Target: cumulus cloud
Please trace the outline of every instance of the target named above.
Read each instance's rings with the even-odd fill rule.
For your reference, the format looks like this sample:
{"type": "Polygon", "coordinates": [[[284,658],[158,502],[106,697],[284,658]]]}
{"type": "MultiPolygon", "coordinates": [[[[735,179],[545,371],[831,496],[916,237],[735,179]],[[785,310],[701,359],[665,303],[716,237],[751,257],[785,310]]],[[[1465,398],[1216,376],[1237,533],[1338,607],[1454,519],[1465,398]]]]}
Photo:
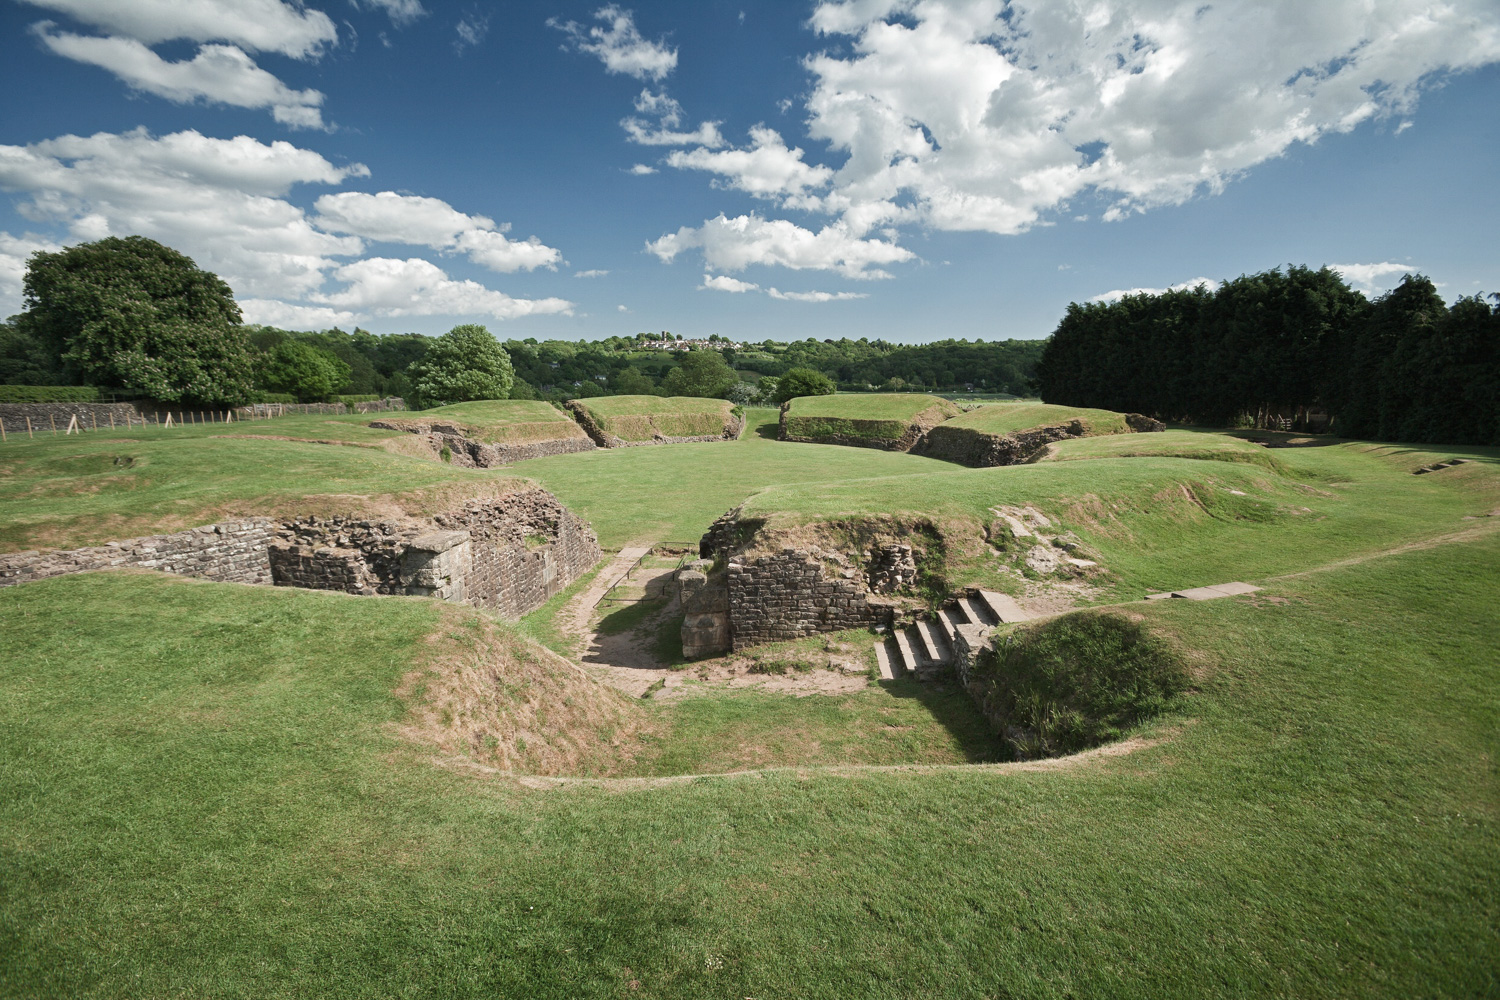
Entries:
{"type": "Polygon", "coordinates": [[[176,62],[166,61],[141,42],[132,38],[83,36],[66,32],[53,32],[49,23],[41,24],[35,34],[57,55],[106,69],[134,89],[159,96],[177,103],[191,103],[198,100],[252,109],[270,109],[276,121],[297,128],[322,128],[321,108],[325,95],[315,89],[297,90],[288,87],[275,76],[257,66],[250,56],[235,45],[213,44],[201,45],[194,59],[176,62]]]}
{"type": "Polygon", "coordinates": [[[316,230],[302,210],[280,197],[297,184],[334,184],[369,172],[363,165],[336,166],[317,153],[282,142],[266,143],[244,136],[222,141],[188,130],[159,138],[139,129],[122,134],[100,133],[87,137],[69,135],[24,146],[0,145],[0,188],[24,196],[17,209],[30,221],[66,226],[73,239],[96,239],[106,235],[143,234],[186,252],[204,267],[221,274],[242,295],[274,297],[297,293],[319,287],[331,258],[361,254],[363,241],[316,230]]]}
{"type": "Polygon", "coordinates": [[[127,36],[149,45],[180,39],[202,42],[227,41],[252,51],[276,52],[295,58],[317,57],[338,39],[333,21],[323,12],[280,0],[130,0],[21,0],[63,14],[117,36],[127,36]]]}
{"type": "Polygon", "coordinates": [[[637,163],[630,168],[627,172],[636,176],[646,176],[658,173],[657,169],[648,165],[637,163]]]}
{"type": "Polygon", "coordinates": [[[594,278],[606,276],[611,272],[607,269],[590,269],[586,270],[581,270],[574,273],[574,278],[594,278]]]}
{"type": "Polygon", "coordinates": [[[1226,0],[1211,4],[1170,4],[1138,0],[1103,0],[1085,5],[991,0],[848,0],[818,4],[810,21],[816,32],[846,41],[844,51],[819,53],[805,61],[815,81],[807,102],[810,134],[846,156],[827,196],[797,205],[838,214],[855,234],[885,223],[917,222],[942,229],[1020,233],[1086,190],[1113,200],[1106,220],[1220,190],[1230,179],[1297,144],[1347,130],[1378,116],[1410,113],[1423,87],[1441,73],[1475,68],[1500,59],[1500,13],[1489,0],[1323,0],[1226,0]]]}
{"type": "MultiPolygon", "coordinates": [[[[633,102],[638,114],[646,117],[628,117],[620,121],[629,141],[644,145],[700,145],[715,147],[722,145],[724,140],[718,130],[718,122],[703,122],[696,129],[688,132],[680,131],[683,114],[682,105],[664,92],[656,93],[647,88],[633,102]]],[[[654,168],[645,168],[650,172],[655,172],[654,168]]]]}
{"type": "Polygon", "coordinates": [[[38,251],[54,252],[62,248],[58,244],[30,233],[17,237],[7,232],[0,232],[0,316],[8,315],[19,310],[22,299],[22,291],[27,262],[31,254],[38,251]]]}
{"type": "Polygon", "coordinates": [[[586,27],[573,21],[561,22],[554,18],[546,23],[564,32],[575,49],[598,57],[609,73],[629,75],[638,79],[659,81],[671,72],[677,64],[677,50],[659,42],[652,42],[644,38],[635,25],[633,13],[613,3],[596,10],[594,17],[605,24],[586,27]]]}
{"type": "Polygon", "coordinates": [[[706,273],[703,277],[703,283],[700,287],[704,289],[718,290],[734,293],[743,293],[759,290],[760,286],[755,283],[743,281],[727,276],[712,276],[706,273]]]}
{"type": "Polygon", "coordinates": [[[788,148],[779,133],[761,124],[750,129],[752,143],[748,149],[730,149],[716,152],[701,148],[688,151],[674,151],[665,159],[668,165],[681,169],[697,169],[713,172],[723,177],[726,186],[747,192],[758,197],[799,194],[810,188],[825,185],[834,173],[830,168],[804,164],[802,148],[788,148]]]}
{"type": "Polygon", "coordinates": [[[356,261],[338,268],[332,276],[347,286],[340,291],[310,295],[309,301],[355,312],[390,317],[429,315],[484,315],[499,321],[532,315],[572,314],[574,304],[561,298],[517,299],[470,280],[455,280],[431,262],[417,258],[399,259],[377,257],[356,261]]]}
{"type": "Polygon", "coordinates": [[[284,329],[303,330],[321,330],[336,326],[346,326],[358,322],[360,315],[351,310],[319,306],[301,305],[273,299],[250,298],[237,300],[245,323],[267,325],[284,329]]]}
{"type": "Polygon", "coordinates": [[[856,279],[890,278],[890,274],[880,266],[912,260],[916,255],[893,242],[855,237],[841,222],[832,224],[815,233],[785,220],[769,220],[757,215],[742,215],[731,219],[722,214],[696,228],[684,227],[647,245],[647,249],[666,263],[690,248],[700,250],[707,265],[715,270],[738,271],[753,264],[781,266],[796,270],[807,269],[829,270],[856,279]]]}
{"type": "Polygon", "coordinates": [[[1385,290],[1396,285],[1401,276],[1418,273],[1422,270],[1416,265],[1388,262],[1365,264],[1337,264],[1329,265],[1330,269],[1341,274],[1350,285],[1367,294],[1385,290]]]}
{"type": "Polygon", "coordinates": [[[782,292],[772,286],[767,291],[768,296],[774,299],[786,301],[821,303],[835,301],[843,301],[867,298],[867,293],[845,292],[839,292],[835,293],[822,291],[798,292],[782,292]]]}
{"type": "Polygon", "coordinates": [[[1170,291],[1181,291],[1194,289],[1203,285],[1211,292],[1219,289],[1220,281],[1204,277],[1199,277],[1163,288],[1138,287],[1127,289],[1117,289],[1091,297],[1090,302],[1114,302],[1128,296],[1139,295],[1160,295],[1170,291]]]}
{"type": "Polygon", "coordinates": [[[315,204],[318,226],[328,231],[355,235],[372,241],[424,245],[438,250],[466,253],[472,261],[504,274],[543,267],[553,270],[562,258],[561,251],[543,244],[535,236],[526,241],[513,241],[503,234],[510,228],[487,217],[462,213],[440,199],[387,192],[373,193],[343,192],[321,196],[315,204]]]}

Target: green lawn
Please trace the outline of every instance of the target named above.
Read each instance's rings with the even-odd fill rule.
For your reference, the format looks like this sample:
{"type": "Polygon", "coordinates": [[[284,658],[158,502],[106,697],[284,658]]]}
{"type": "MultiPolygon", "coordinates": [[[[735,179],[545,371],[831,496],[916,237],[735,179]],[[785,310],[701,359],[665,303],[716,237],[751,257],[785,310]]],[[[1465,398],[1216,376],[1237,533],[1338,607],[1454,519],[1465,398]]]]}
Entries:
{"type": "Polygon", "coordinates": [[[409,414],[396,414],[379,418],[399,423],[407,420],[426,423],[437,420],[451,421],[462,425],[466,432],[464,436],[487,442],[516,443],[585,436],[572,416],[544,401],[528,400],[486,400],[454,404],[409,414]]]}
{"type": "Polygon", "coordinates": [[[1101,409],[1079,408],[1033,402],[1002,402],[989,404],[970,411],[946,423],[945,426],[970,428],[985,433],[1002,435],[1037,427],[1061,424],[1074,420],[1082,420],[1090,435],[1104,435],[1128,433],[1130,429],[1121,413],[1101,409]]]}
{"type": "Polygon", "coordinates": [[[777,410],[756,407],[746,411],[747,427],[738,441],[686,444],[655,448],[606,449],[528,461],[514,468],[541,483],[592,524],[605,548],[618,548],[635,541],[696,543],[712,521],[756,492],[778,484],[862,480],[866,478],[952,470],[954,466],[934,459],[826,445],[789,444],[774,441],[777,410]]]}
{"type": "MultiPolygon", "coordinates": [[[[412,511],[441,509],[444,501],[494,491],[515,478],[493,472],[453,468],[427,459],[402,457],[378,447],[351,447],[241,435],[257,434],[341,440],[371,431],[345,418],[291,417],[242,425],[226,434],[223,427],[136,430],[28,440],[13,437],[0,450],[0,552],[47,546],[67,548],[200,525],[229,516],[405,508],[412,511]]],[[[408,437],[387,430],[382,437],[408,437]]]]}
{"type": "Polygon", "coordinates": [[[607,432],[627,441],[651,441],[656,434],[668,437],[692,437],[721,434],[732,418],[733,404],[725,400],[690,397],[661,397],[650,395],[621,395],[585,398],[575,401],[587,409],[597,424],[607,432]]]}
{"type": "MultiPolygon", "coordinates": [[[[1123,434],[1065,440],[1054,444],[1048,460],[1065,461],[1102,458],[1167,456],[1243,463],[1260,466],[1279,473],[1289,473],[1289,467],[1276,456],[1285,452],[1281,449],[1269,449],[1246,440],[1226,434],[1191,430],[1172,429],[1161,432],[1129,435],[1123,434]]],[[[1336,444],[1337,440],[1329,439],[1326,444],[1336,444]]]]}
{"type": "Polygon", "coordinates": [[[959,412],[949,401],[936,396],[912,393],[842,393],[826,395],[799,397],[790,402],[787,413],[794,417],[838,417],[847,419],[896,421],[905,424],[909,423],[919,414],[934,408],[945,411],[959,412]]]}
{"type": "MultiPolygon", "coordinates": [[[[980,765],[877,770],[795,768],[663,783],[594,782],[544,788],[437,763],[396,731],[406,708],[391,693],[442,618],[430,602],[214,585],[142,575],[82,575],[0,590],[0,984],[16,997],[1010,997],[1381,997],[1494,995],[1499,954],[1500,652],[1494,617],[1500,538],[1491,530],[1466,543],[1417,550],[1274,583],[1254,599],[1140,605],[1149,623],[1195,652],[1202,676],[1177,711],[1146,726],[1135,752],[1042,771],[980,765]]],[[[686,769],[734,762],[694,756],[692,731],[788,740],[853,706],[749,699],[684,706],[679,740],[650,750],[686,769]]],[[[1452,511],[1432,493],[1426,516],[1444,521],[1452,511]]]]}

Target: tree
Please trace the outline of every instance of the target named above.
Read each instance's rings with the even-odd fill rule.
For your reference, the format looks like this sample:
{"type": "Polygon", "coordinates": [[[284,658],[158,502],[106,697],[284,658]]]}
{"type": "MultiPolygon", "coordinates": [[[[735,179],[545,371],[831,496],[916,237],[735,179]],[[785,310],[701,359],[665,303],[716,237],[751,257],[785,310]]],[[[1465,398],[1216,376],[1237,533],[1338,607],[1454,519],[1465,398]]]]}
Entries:
{"type": "Polygon", "coordinates": [[[432,342],[424,356],[410,366],[409,373],[419,406],[426,408],[471,400],[508,398],[514,379],[514,373],[509,354],[483,325],[462,324],[432,342]]]}
{"type": "Polygon", "coordinates": [[[26,311],[20,319],[25,331],[56,352],[77,381],[137,393],[160,401],[205,404],[243,403],[252,389],[252,365],[239,311],[229,287],[213,273],[199,269],[189,257],[142,236],[112,237],[51,253],[37,252],[29,262],[23,288],[26,311]]]}
{"type": "Polygon", "coordinates": [[[740,379],[716,350],[690,351],[681,358],[680,363],[668,373],[661,385],[668,395],[723,398],[740,379]]]}
{"type": "Polygon", "coordinates": [[[834,382],[826,376],[814,369],[802,367],[793,367],[782,375],[777,386],[773,402],[780,404],[797,397],[833,394],[836,387],[834,382]]]}
{"type": "Polygon", "coordinates": [[[301,402],[329,401],[349,379],[349,366],[340,359],[300,341],[287,339],[276,345],[259,365],[259,384],[265,390],[292,394],[301,402]]]}

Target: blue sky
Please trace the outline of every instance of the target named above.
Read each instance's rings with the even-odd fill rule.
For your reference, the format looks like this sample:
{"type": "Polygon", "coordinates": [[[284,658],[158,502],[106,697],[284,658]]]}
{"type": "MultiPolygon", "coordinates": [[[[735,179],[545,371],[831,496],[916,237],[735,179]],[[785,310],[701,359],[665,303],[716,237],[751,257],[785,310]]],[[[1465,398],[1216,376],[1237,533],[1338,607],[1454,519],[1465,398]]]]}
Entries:
{"type": "Polygon", "coordinates": [[[1341,266],[1355,287],[1377,295],[1409,268],[1430,274],[1448,297],[1500,289],[1497,108],[1500,104],[1500,8],[1490,0],[1319,0],[1011,2],[996,0],[851,0],[822,3],[446,3],[439,0],[0,0],[5,115],[0,120],[0,316],[18,310],[26,255],[106,235],[144,234],[182,250],[230,282],[250,322],[438,333],[458,322],[484,322],[501,337],[590,338],[648,330],[749,339],[866,336],[902,341],[1046,336],[1070,301],[1236,275],[1288,263],[1341,266]]]}

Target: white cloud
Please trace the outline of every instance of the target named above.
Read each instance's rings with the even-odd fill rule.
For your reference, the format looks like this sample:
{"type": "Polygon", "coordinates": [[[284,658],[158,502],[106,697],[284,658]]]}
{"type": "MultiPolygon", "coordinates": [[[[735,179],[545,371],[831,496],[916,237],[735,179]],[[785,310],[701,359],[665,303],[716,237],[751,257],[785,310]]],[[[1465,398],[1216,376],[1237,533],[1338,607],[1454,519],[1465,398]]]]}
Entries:
{"type": "Polygon", "coordinates": [[[844,292],[833,293],[821,291],[801,292],[782,292],[772,286],[767,291],[768,296],[774,299],[789,301],[819,303],[835,301],[843,301],[867,298],[868,293],[844,292]]]}
{"type": "Polygon", "coordinates": [[[348,286],[338,292],[309,295],[310,302],[388,317],[427,315],[484,315],[500,321],[531,315],[572,314],[574,304],[561,298],[517,299],[470,280],[454,280],[434,264],[422,259],[367,258],[339,267],[332,276],[348,286]]]}
{"type": "Polygon", "coordinates": [[[29,233],[16,237],[7,232],[0,232],[0,319],[20,311],[25,272],[30,255],[38,250],[52,252],[62,249],[57,243],[29,233]]]}
{"type": "Polygon", "coordinates": [[[356,235],[372,241],[423,245],[436,249],[466,253],[475,262],[501,273],[554,267],[561,261],[561,252],[545,245],[534,237],[527,241],[512,241],[503,234],[510,227],[498,225],[490,218],[462,213],[440,199],[387,192],[376,193],[343,192],[321,196],[316,203],[318,225],[328,231],[356,235]]]}
{"type": "Polygon", "coordinates": [[[1380,280],[1387,277],[1396,279],[1407,274],[1419,273],[1421,269],[1415,265],[1390,262],[1365,264],[1330,264],[1329,269],[1340,273],[1350,285],[1368,294],[1386,290],[1398,284],[1396,280],[1386,281],[1380,280]]]}
{"type": "Polygon", "coordinates": [[[608,25],[587,27],[572,21],[561,22],[554,18],[548,21],[549,25],[565,32],[578,50],[598,57],[609,73],[630,75],[638,79],[660,81],[676,67],[677,51],[659,42],[647,41],[638,31],[632,13],[612,3],[596,11],[594,17],[608,25]]]}
{"type": "Polygon", "coordinates": [[[278,122],[297,128],[323,128],[320,108],[325,96],[317,90],[294,90],[260,67],[238,46],[219,44],[201,45],[194,59],[169,63],[139,41],[131,38],[83,36],[66,32],[51,33],[49,22],[37,27],[36,35],[57,55],[106,69],[133,88],[182,104],[201,100],[252,109],[268,108],[278,122]]]}
{"type": "Polygon", "coordinates": [[[574,273],[574,278],[594,278],[606,276],[611,272],[607,269],[590,269],[586,270],[581,270],[574,273]]]}
{"type": "Polygon", "coordinates": [[[22,0],[37,6],[63,13],[115,35],[124,35],[149,45],[179,39],[202,42],[226,41],[253,51],[277,52],[296,58],[318,57],[325,47],[337,43],[337,30],[326,13],[279,0],[92,0],[22,0]]]}
{"type": "Polygon", "coordinates": [[[1160,295],[1170,291],[1181,291],[1194,289],[1201,285],[1206,287],[1211,292],[1219,288],[1221,282],[1205,277],[1199,277],[1163,288],[1140,287],[1128,289],[1117,289],[1091,297],[1090,302],[1115,302],[1126,296],[1141,295],[1160,295]]]}
{"type": "Polygon", "coordinates": [[[295,184],[330,184],[369,173],[361,164],[338,167],[316,153],[281,141],[266,144],[245,136],[222,141],[189,130],[157,138],[139,129],[122,134],[100,133],[87,137],[69,135],[24,146],[0,145],[0,188],[25,196],[17,208],[30,221],[65,226],[74,240],[133,234],[149,236],[190,255],[201,266],[220,274],[241,295],[270,297],[295,296],[319,286],[332,258],[363,253],[362,240],[331,235],[314,228],[301,209],[280,198],[295,184]]]}
{"type": "Polygon", "coordinates": [[[622,304],[616,306],[618,312],[623,313],[629,313],[630,309],[626,306],[622,304]]]}
{"type": "Polygon", "coordinates": [[[816,81],[808,99],[811,135],[848,154],[827,197],[801,205],[840,214],[855,233],[888,221],[917,221],[942,229],[1020,233],[1088,189],[1114,198],[1107,220],[1220,190],[1231,178],[1301,142],[1311,142],[1380,115],[1408,113],[1436,72],[1474,68],[1500,59],[1500,15],[1489,0],[1319,0],[1225,0],[1211,4],[1181,4],[1155,0],[1099,0],[1085,5],[977,0],[853,0],[818,4],[810,22],[822,34],[848,36],[849,55],[819,54],[805,61],[816,81]]]}
{"type": "Polygon", "coordinates": [[[785,220],[768,220],[756,215],[744,215],[731,219],[722,214],[696,228],[683,227],[647,245],[647,249],[666,263],[688,249],[701,249],[706,264],[715,270],[737,271],[755,263],[793,268],[831,270],[850,278],[867,279],[891,277],[879,266],[911,260],[916,254],[891,242],[856,237],[841,223],[832,224],[815,233],[785,220]]]}
{"type": "Polygon", "coordinates": [[[637,118],[626,118],[620,122],[627,134],[628,141],[641,145],[658,146],[700,145],[716,147],[725,143],[716,122],[704,122],[696,129],[690,132],[675,131],[666,127],[652,128],[650,123],[637,118]]]}
{"type": "Polygon", "coordinates": [[[657,169],[648,165],[639,163],[632,166],[627,172],[633,175],[640,176],[646,176],[658,173],[657,169]]]}
{"type": "Polygon", "coordinates": [[[456,26],[456,33],[458,37],[455,47],[461,53],[465,47],[477,46],[487,36],[489,28],[489,17],[472,14],[461,19],[456,26]]]}
{"type": "Polygon", "coordinates": [[[705,274],[701,288],[717,290],[735,293],[742,293],[760,290],[760,286],[755,283],[743,281],[725,275],[713,276],[705,274]]]}
{"type": "Polygon", "coordinates": [[[323,306],[300,305],[277,300],[252,298],[238,300],[244,322],[297,330],[321,330],[336,326],[346,326],[357,323],[360,317],[356,312],[323,306]]]}
{"type": "Polygon", "coordinates": [[[385,10],[392,22],[398,26],[407,26],[428,13],[420,0],[349,0],[357,8],[361,6],[361,2],[369,6],[385,10]]]}
{"type": "Polygon", "coordinates": [[[750,130],[752,145],[747,149],[674,151],[665,159],[668,165],[681,169],[699,169],[725,176],[727,186],[761,197],[803,193],[809,187],[820,187],[827,183],[834,171],[826,167],[809,165],[803,162],[803,149],[789,149],[778,132],[759,124],[750,130]]]}

